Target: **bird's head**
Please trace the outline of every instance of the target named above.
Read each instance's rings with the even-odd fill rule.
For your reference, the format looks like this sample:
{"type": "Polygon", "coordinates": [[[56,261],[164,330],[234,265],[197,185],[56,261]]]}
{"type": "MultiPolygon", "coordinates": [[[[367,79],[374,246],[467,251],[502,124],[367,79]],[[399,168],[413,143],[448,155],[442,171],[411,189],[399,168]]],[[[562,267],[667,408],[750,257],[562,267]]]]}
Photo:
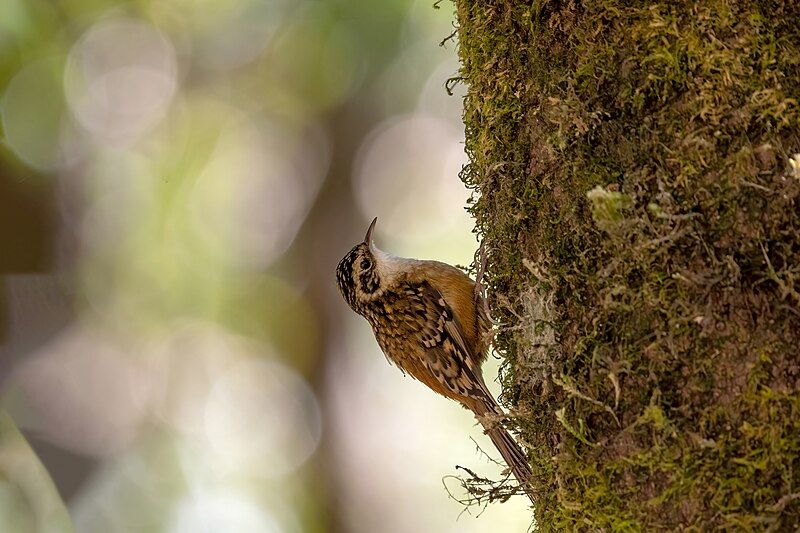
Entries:
{"type": "Polygon", "coordinates": [[[364,241],[353,247],[338,264],[336,271],[338,287],[344,298],[350,307],[358,313],[362,306],[379,295],[381,287],[381,280],[379,264],[381,260],[382,252],[375,247],[372,241],[372,234],[378,218],[374,218],[368,229],[364,241]]]}

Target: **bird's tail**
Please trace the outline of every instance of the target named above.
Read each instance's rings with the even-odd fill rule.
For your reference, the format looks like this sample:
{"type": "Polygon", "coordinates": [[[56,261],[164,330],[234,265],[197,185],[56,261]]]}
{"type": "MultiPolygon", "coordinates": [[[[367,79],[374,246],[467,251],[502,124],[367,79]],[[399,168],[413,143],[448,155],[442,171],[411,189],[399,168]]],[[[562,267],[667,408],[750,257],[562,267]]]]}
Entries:
{"type": "Polygon", "coordinates": [[[486,419],[484,415],[503,415],[502,410],[493,402],[488,405],[482,406],[481,412],[476,413],[487,434],[495,446],[529,498],[535,504],[532,486],[532,472],[525,454],[507,430],[497,421],[486,419]]]}

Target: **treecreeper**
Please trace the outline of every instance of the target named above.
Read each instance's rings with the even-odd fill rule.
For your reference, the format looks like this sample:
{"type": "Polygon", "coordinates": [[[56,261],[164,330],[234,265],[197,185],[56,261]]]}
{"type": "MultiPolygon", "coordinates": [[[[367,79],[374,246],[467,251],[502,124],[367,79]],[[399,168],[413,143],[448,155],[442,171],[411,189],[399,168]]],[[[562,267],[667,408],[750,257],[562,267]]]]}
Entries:
{"type": "Polygon", "coordinates": [[[505,414],[485,385],[481,366],[488,354],[491,325],[480,286],[458,268],[439,261],[413,259],[394,256],[379,249],[373,242],[372,235],[377,219],[370,224],[364,241],[353,247],[338,264],[336,271],[338,287],[347,304],[370,323],[378,343],[389,361],[437,393],[458,402],[474,414],[528,496],[534,501],[530,485],[531,471],[525,454],[501,423],[505,414]]]}

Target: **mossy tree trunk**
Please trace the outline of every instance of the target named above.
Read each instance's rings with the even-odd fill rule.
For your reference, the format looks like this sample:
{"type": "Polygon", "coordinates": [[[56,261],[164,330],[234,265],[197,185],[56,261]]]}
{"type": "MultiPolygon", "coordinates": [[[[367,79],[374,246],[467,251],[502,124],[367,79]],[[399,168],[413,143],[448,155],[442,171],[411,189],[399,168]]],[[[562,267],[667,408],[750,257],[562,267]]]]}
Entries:
{"type": "Polygon", "coordinates": [[[463,81],[468,85],[464,116],[470,162],[461,177],[478,192],[472,210],[490,255],[488,278],[494,316],[503,323],[496,345],[506,359],[505,396],[516,412],[520,439],[529,447],[538,498],[535,514],[540,529],[675,529],[687,526],[789,531],[800,527],[800,160],[800,110],[800,2],[714,0],[657,2],[456,0],[463,81]]]}

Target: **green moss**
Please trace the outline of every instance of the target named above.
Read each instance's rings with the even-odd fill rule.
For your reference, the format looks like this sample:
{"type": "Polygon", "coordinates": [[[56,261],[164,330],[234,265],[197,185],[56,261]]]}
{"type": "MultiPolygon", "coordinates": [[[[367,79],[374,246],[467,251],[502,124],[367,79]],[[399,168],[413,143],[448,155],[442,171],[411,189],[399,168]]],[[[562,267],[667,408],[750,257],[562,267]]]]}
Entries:
{"type": "Polygon", "coordinates": [[[586,195],[590,203],[590,207],[594,220],[598,227],[607,231],[613,231],[624,219],[624,212],[631,207],[632,203],[630,198],[626,195],[619,192],[609,190],[599,185],[589,191],[586,195]]]}
{"type": "Polygon", "coordinates": [[[705,0],[698,2],[531,2],[456,0],[463,78],[469,86],[464,115],[469,163],[461,177],[476,193],[470,209],[490,253],[489,281],[496,318],[504,323],[496,343],[505,360],[504,399],[515,407],[520,438],[529,445],[537,492],[536,521],[542,530],[715,528],[792,530],[800,526],[800,184],[789,161],[800,149],[800,4],[790,2],[705,0]]]}

